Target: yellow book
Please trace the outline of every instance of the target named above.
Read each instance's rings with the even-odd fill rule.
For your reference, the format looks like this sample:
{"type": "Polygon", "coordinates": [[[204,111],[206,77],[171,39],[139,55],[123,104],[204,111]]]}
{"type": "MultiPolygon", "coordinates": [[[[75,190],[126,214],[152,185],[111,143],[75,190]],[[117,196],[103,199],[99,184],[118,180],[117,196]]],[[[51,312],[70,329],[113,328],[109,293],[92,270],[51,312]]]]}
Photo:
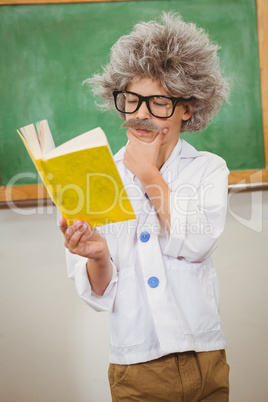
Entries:
{"type": "Polygon", "coordinates": [[[129,199],[116,166],[105,134],[101,128],[96,128],[78,136],[57,147],[56,148],[46,119],[37,123],[28,125],[17,130],[51,198],[66,219],[69,225],[76,219],[87,220],[92,227],[136,218],[129,199]]]}

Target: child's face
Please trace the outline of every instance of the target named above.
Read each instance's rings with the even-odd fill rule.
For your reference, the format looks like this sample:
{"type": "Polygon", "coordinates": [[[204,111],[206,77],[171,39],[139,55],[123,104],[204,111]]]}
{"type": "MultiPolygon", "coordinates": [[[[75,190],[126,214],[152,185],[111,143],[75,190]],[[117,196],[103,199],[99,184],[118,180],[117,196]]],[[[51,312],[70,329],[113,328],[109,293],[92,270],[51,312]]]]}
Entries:
{"type": "MultiPolygon", "coordinates": [[[[158,125],[161,130],[167,130],[162,145],[167,144],[175,146],[178,140],[181,127],[182,120],[188,120],[192,114],[183,104],[179,104],[178,103],[172,116],[168,118],[158,118],[153,116],[149,111],[145,102],[143,102],[138,110],[131,114],[126,114],[126,121],[133,118],[143,120],[151,120],[158,125]]],[[[138,94],[144,96],[158,95],[171,96],[166,91],[158,80],[153,80],[149,78],[141,78],[139,81],[133,82],[127,86],[127,90],[138,94]]],[[[154,131],[150,131],[135,129],[131,129],[137,138],[145,142],[151,142],[157,137],[158,133],[154,131]]]]}

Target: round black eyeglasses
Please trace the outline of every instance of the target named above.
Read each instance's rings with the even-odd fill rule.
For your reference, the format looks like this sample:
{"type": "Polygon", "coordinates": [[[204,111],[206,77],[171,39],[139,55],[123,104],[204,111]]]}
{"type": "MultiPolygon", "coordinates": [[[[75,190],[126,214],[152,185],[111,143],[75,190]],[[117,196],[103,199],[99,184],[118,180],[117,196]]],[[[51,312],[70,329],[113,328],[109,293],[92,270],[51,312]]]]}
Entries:
{"type": "Polygon", "coordinates": [[[143,102],[145,102],[149,111],[154,117],[161,118],[168,118],[172,116],[175,110],[176,105],[180,102],[190,101],[194,97],[186,98],[178,97],[180,98],[158,95],[146,96],[142,96],[136,93],[128,91],[121,91],[115,90],[113,93],[115,105],[116,109],[120,112],[126,114],[131,114],[136,112],[139,108],[143,102]]]}

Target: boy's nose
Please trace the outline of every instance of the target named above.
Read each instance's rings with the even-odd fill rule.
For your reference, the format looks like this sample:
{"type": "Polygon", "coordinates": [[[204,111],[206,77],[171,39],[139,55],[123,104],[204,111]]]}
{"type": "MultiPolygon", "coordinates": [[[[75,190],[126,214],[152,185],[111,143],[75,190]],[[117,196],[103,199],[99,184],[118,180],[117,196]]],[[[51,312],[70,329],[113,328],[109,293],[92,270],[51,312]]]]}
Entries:
{"type": "Polygon", "coordinates": [[[150,117],[152,116],[148,109],[145,101],[143,101],[136,113],[136,117],[140,119],[152,118],[150,117]]]}

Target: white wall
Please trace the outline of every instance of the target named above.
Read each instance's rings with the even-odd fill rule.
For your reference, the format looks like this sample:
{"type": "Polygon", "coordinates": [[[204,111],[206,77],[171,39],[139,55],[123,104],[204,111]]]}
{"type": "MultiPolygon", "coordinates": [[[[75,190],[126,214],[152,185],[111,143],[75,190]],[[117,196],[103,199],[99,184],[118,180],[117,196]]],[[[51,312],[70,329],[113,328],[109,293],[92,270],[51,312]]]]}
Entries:
{"type": "MultiPolygon", "coordinates": [[[[15,212],[11,210],[0,210],[0,398],[0,402],[111,402],[107,377],[109,342],[108,316],[104,313],[96,313],[88,308],[76,295],[73,282],[66,277],[62,235],[57,226],[58,218],[54,207],[46,207],[37,212],[30,209],[15,212]],[[21,215],[22,212],[30,215],[21,215]]],[[[268,284],[267,260],[268,238],[268,192],[236,193],[230,198],[230,207],[232,215],[228,214],[226,228],[218,249],[214,252],[214,260],[219,277],[221,292],[221,314],[228,346],[227,355],[231,369],[231,402],[263,402],[267,400],[268,391],[267,366],[268,351],[266,345],[268,330],[267,288],[268,284]]]]}

